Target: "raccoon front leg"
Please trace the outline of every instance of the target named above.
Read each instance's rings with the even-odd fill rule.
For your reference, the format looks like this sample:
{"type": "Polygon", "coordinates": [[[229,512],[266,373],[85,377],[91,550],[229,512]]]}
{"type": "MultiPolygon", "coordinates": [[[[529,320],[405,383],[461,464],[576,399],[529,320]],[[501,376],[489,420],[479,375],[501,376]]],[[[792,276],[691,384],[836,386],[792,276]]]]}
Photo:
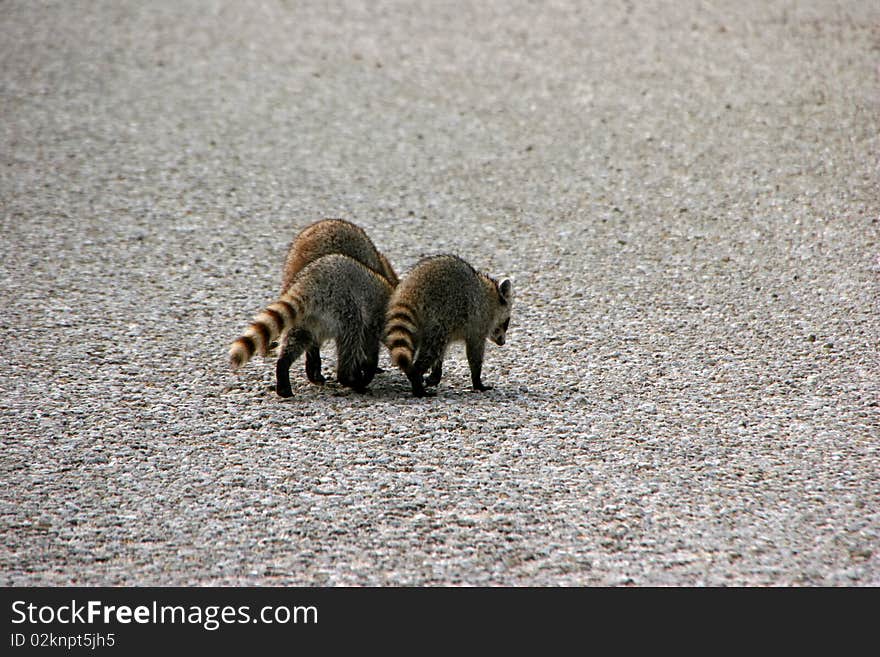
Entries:
{"type": "Polygon", "coordinates": [[[380,370],[378,366],[380,344],[378,340],[372,340],[368,346],[364,349],[367,355],[367,359],[361,368],[362,386],[365,387],[370,384],[374,377],[380,370]]]}
{"type": "Polygon", "coordinates": [[[368,365],[360,361],[358,357],[359,349],[349,344],[337,341],[338,362],[337,369],[337,380],[343,386],[351,388],[360,393],[366,392],[367,383],[373,378],[371,373],[368,380],[364,368],[369,369],[368,365]]]}
{"type": "Polygon", "coordinates": [[[290,397],[293,395],[290,383],[289,373],[290,367],[302,354],[311,344],[311,339],[307,342],[303,342],[297,339],[297,332],[291,332],[284,340],[280,346],[280,351],[281,355],[276,363],[276,393],[282,397],[290,397]]]}
{"type": "Polygon", "coordinates": [[[377,367],[379,356],[379,344],[376,340],[375,346],[362,348],[367,355],[366,361],[353,365],[346,365],[346,367],[340,369],[340,383],[349,387],[360,393],[367,392],[367,388],[373,379],[377,371],[377,367]]]}
{"type": "Polygon", "coordinates": [[[487,386],[482,383],[481,376],[482,367],[485,348],[485,339],[477,341],[468,341],[466,344],[466,353],[470,369],[473,389],[477,391],[484,391],[491,390],[493,386],[487,386]]]}

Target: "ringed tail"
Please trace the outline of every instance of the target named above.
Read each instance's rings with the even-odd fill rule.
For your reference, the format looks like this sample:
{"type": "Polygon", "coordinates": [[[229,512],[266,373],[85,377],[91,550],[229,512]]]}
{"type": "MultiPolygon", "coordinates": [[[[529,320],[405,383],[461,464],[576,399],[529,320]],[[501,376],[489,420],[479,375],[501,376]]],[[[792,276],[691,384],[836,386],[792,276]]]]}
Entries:
{"type": "Polygon", "coordinates": [[[234,370],[239,368],[246,364],[256,352],[265,357],[271,345],[279,336],[293,327],[297,320],[304,315],[304,309],[301,301],[290,294],[286,294],[268,306],[256,316],[248,328],[230,345],[229,354],[230,364],[234,370]]]}
{"type": "Polygon", "coordinates": [[[417,323],[414,310],[406,304],[398,303],[389,309],[386,319],[386,331],[385,342],[390,352],[392,363],[404,371],[409,370],[413,363],[415,351],[415,335],[417,331],[417,323]]]}

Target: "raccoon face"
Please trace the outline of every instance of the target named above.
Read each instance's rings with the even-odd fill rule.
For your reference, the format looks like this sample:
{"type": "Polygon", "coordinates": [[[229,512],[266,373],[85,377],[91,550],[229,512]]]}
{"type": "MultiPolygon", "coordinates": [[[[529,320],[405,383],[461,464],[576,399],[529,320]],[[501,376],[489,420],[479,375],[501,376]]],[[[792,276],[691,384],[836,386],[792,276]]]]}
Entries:
{"type": "Polygon", "coordinates": [[[508,329],[510,321],[512,298],[512,284],[509,279],[505,279],[496,285],[499,297],[499,305],[497,315],[497,319],[489,337],[496,344],[500,346],[504,345],[506,341],[506,333],[508,329]]]}
{"type": "Polygon", "coordinates": [[[506,334],[510,320],[509,315],[503,322],[494,328],[490,335],[490,339],[496,344],[500,346],[504,346],[506,339],[506,334]]]}

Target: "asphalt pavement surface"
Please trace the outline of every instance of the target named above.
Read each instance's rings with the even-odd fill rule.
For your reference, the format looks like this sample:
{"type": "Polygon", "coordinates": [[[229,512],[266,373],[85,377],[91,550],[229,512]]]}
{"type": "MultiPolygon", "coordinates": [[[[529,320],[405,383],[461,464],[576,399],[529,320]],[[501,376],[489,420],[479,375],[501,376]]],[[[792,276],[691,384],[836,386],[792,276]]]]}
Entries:
{"type": "Polygon", "coordinates": [[[0,1],[0,330],[5,357],[0,362],[0,581],[7,585],[880,585],[880,3],[867,1],[495,2],[36,2],[0,1]],[[515,303],[506,346],[488,345],[482,380],[495,389],[472,393],[463,348],[451,349],[437,397],[416,400],[384,350],[370,393],[361,396],[335,384],[335,351],[325,348],[326,387],[307,384],[301,361],[293,366],[293,399],[275,396],[273,359],[257,358],[236,374],[227,367],[227,346],[278,290],[287,244],[301,227],[323,217],[344,217],[364,227],[402,275],[423,255],[450,252],[514,282],[515,303]]]}

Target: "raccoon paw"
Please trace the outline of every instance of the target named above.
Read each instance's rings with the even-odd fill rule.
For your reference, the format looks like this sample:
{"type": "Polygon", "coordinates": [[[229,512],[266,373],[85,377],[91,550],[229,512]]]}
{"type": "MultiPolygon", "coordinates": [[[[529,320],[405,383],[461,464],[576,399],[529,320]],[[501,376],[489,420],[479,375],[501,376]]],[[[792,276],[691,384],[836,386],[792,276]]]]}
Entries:
{"type": "Polygon", "coordinates": [[[283,398],[289,398],[293,396],[292,390],[290,386],[277,386],[276,391],[277,395],[283,398]]]}
{"type": "Polygon", "coordinates": [[[326,378],[322,375],[320,358],[310,357],[307,352],[305,371],[307,379],[313,384],[322,385],[326,382],[326,378]]]}
{"type": "Polygon", "coordinates": [[[477,384],[473,385],[473,390],[479,392],[488,391],[493,389],[493,386],[480,383],[481,384],[477,384]]]}
{"type": "Polygon", "coordinates": [[[351,380],[343,382],[343,385],[350,388],[355,392],[359,394],[363,394],[368,392],[367,382],[365,380],[363,376],[358,376],[351,380]]]}

